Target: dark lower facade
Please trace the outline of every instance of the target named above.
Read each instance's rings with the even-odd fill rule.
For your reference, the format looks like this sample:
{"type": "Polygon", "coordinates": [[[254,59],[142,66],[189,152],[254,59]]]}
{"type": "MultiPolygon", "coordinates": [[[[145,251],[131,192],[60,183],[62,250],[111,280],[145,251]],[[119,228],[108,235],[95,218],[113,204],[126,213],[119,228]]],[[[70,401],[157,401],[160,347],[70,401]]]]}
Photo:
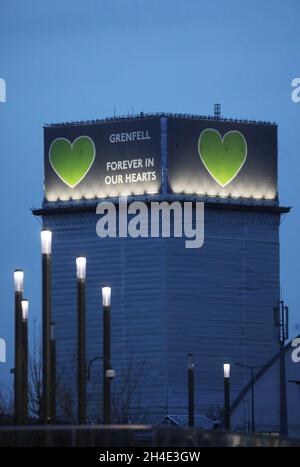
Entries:
{"type": "MultiPolygon", "coordinates": [[[[277,351],[273,318],[273,307],[280,295],[279,262],[279,235],[280,209],[274,208],[216,205],[205,203],[205,239],[202,248],[186,249],[182,238],[99,238],[96,233],[97,216],[94,208],[43,210],[43,226],[53,232],[52,277],[52,318],[55,323],[57,350],[57,414],[59,419],[77,422],[76,383],[77,308],[75,258],[82,255],[87,257],[86,313],[87,362],[102,354],[102,318],[101,285],[108,282],[112,288],[111,322],[112,326],[112,365],[116,372],[116,377],[112,384],[112,409],[114,421],[124,423],[157,423],[167,415],[187,416],[187,353],[193,353],[195,368],[195,415],[207,415],[210,419],[221,419],[223,411],[223,363],[231,363],[231,390],[233,401],[249,381],[247,370],[233,368],[235,362],[251,365],[265,365],[277,351]]],[[[87,390],[87,420],[94,423],[102,421],[102,363],[100,358],[92,365],[87,390]]]]}

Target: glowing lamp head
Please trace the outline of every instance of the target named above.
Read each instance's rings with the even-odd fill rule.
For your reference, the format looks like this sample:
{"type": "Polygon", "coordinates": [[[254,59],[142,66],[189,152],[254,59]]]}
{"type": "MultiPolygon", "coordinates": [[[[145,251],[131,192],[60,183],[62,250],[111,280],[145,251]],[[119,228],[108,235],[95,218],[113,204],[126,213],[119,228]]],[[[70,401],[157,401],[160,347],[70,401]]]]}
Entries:
{"type": "Polygon", "coordinates": [[[22,320],[24,321],[28,320],[28,313],[29,303],[27,299],[23,299],[21,302],[22,310],[22,320]]]}
{"type": "Polygon", "coordinates": [[[41,246],[42,254],[50,255],[51,254],[52,242],[52,232],[48,230],[42,230],[41,233],[41,246]]]}
{"type": "Polygon", "coordinates": [[[111,303],[111,287],[107,286],[103,286],[102,289],[102,302],[104,307],[109,307],[111,303]]]}
{"type": "Polygon", "coordinates": [[[23,292],[24,274],[25,273],[21,270],[15,270],[14,273],[14,286],[15,292],[23,292]]]}
{"type": "Polygon", "coordinates": [[[86,278],[86,258],[84,257],[77,257],[76,260],[76,264],[77,278],[81,280],[85,280],[86,278]]]}
{"type": "Polygon", "coordinates": [[[224,371],[224,378],[230,378],[230,364],[226,363],[223,365],[224,371]]]}

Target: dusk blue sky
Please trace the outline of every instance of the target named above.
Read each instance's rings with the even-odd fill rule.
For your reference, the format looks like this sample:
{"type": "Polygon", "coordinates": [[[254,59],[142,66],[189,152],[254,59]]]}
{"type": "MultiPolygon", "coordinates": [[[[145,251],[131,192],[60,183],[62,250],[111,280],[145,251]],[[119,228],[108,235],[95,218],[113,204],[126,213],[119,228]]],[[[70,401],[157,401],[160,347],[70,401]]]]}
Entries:
{"type": "Polygon", "coordinates": [[[90,119],[112,116],[115,104],[117,114],[127,114],[133,106],[135,112],[170,112],[212,114],[214,103],[221,103],[223,116],[273,121],[279,124],[279,189],[281,205],[292,206],[292,211],[283,221],[281,227],[281,279],[283,296],[291,311],[291,334],[300,333],[299,258],[300,203],[299,196],[300,103],[296,104],[291,101],[291,80],[300,75],[299,45],[300,41],[300,4],[299,0],[120,0],[0,0],[0,77],[7,81],[7,103],[0,103],[1,217],[0,244],[0,335],[8,343],[8,363],[0,365],[0,381],[8,383],[13,380],[8,370],[13,366],[13,269],[22,267],[25,272],[25,294],[30,300],[30,320],[40,317],[40,224],[32,215],[29,208],[41,206],[43,189],[43,123],[90,119]]]}

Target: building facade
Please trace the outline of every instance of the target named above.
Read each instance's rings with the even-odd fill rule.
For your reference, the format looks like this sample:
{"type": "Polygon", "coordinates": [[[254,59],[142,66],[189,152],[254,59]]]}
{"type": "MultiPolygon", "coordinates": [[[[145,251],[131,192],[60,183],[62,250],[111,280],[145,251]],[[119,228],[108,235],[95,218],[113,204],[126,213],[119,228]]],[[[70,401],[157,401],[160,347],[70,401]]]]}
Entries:
{"type": "MultiPolygon", "coordinates": [[[[45,196],[42,207],[33,213],[42,216],[44,227],[53,232],[52,265],[52,319],[55,323],[58,385],[62,401],[57,409],[62,418],[66,416],[68,405],[71,416],[76,421],[76,371],[77,317],[75,257],[83,255],[87,258],[86,309],[87,363],[102,353],[101,283],[109,283],[112,288],[111,322],[112,326],[112,365],[117,373],[111,388],[114,421],[156,423],[164,417],[172,415],[187,416],[187,354],[192,352],[195,366],[195,414],[220,419],[223,409],[223,363],[231,363],[232,400],[237,397],[250,380],[247,370],[235,370],[234,363],[265,365],[278,350],[274,329],[273,308],[280,297],[279,252],[279,230],[281,214],[289,209],[279,207],[277,188],[277,126],[272,124],[188,116],[154,115],[135,118],[111,119],[106,121],[51,125],[45,128],[45,196]],[[159,202],[192,202],[195,220],[195,202],[204,202],[204,242],[202,248],[186,248],[184,239],[175,237],[172,223],[170,237],[150,238],[113,237],[99,238],[95,229],[100,216],[96,212],[97,203],[104,200],[115,203],[118,226],[119,216],[118,195],[128,195],[128,201],[159,202]],[[93,174],[84,175],[79,181],[66,174],[56,161],[66,156],[59,145],[53,153],[53,144],[65,139],[73,152],[73,159],[76,140],[89,137],[94,144],[93,174]],[[111,176],[121,175],[120,183],[113,183],[111,176]],[[114,162],[126,161],[113,171],[114,162]],[[141,159],[140,164],[127,162],[141,159]],[[156,175],[135,175],[150,172],[156,175]]],[[[88,420],[101,421],[102,363],[100,358],[91,367],[88,389],[88,420]]],[[[86,156],[89,152],[82,143],[77,153],[86,156]]]]}

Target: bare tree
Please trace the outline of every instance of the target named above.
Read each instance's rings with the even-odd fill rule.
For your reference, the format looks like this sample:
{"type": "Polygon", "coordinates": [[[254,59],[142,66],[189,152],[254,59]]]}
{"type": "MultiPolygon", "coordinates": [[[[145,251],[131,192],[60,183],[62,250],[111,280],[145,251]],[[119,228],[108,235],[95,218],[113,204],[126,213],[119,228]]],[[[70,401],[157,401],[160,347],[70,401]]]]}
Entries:
{"type": "MultiPolygon", "coordinates": [[[[77,372],[77,356],[74,352],[63,368],[58,368],[57,373],[57,397],[58,419],[72,423],[77,423],[78,420],[77,405],[78,377],[77,372]]],[[[97,379],[97,375],[93,374],[89,381],[86,381],[87,386],[86,397],[86,402],[87,408],[91,401],[95,402],[96,398],[96,406],[100,406],[99,393],[98,389],[99,383],[97,379]]],[[[99,422],[99,417],[92,416],[87,418],[87,422],[94,423],[99,422]]]]}
{"type": "Polygon", "coordinates": [[[59,420],[64,421],[70,423],[77,423],[76,403],[77,383],[77,376],[76,372],[77,366],[77,360],[74,353],[70,359],[69,363],[62,368],[58,368],[56,378],[57,402],[57,406],[58,410],[57,417],[59,420]]]}
{"type": "MultiPolygon", "coordinates": [[[[112,422],[117,423],[128,424],[141,423],[145,422],[148,412],[147,408],[141,403],[141,389],[147,373],[146,366],[144,361],[135,361],[133,353],[123,364],[123,368],[117,376],[117,379],[113,386],[116,388],[112,394],[112,422]]],[[[77,423],[77,361],[76,354],[72,354],[69,361],[62,367],[58,366],[56,374],[56,384],[54,389],[56,392],[56,421],[71,423],[77,423]]],[[[42,357],[41,344],[38,340],[36,334],[36,323],[34,323],[34,334],[33,351],[30,356],[29,365],[29,412],[31,417],[38,420],[42,420],[42,404],[43,400],[42,385],[42,357]]],[[[100,409],[95,416],[95,409],[88,419],[91,423],[98,423],[101,419],[101,384],[98,372],[94,372],[93,376],[89,382],[86,401],[87,407],[91,401],[95,407],[100,409]]]]}
{"type": "Polygon", "coordinates": [[[224,416],[224,410],[225,412],[224,406],[218,404],[214,404],[209,406],[206,412],[206,416],[213,422],[215,423],[219,423],[223,420],[224,416]]]}
{"type": "MultiPolygon", "coordinates": [[[[74,412],[74,398],[76,394],[76,377],[75,373],[77,364],[72,361],[67,367],[57,371],[55,385],[52,389],[55,393],[56,405],[58,409],[56,419],[71,423],[76,423],[76,418],[74,412]]],[[[43,412],[43,388],[42,357],[41,341],[38,339],[36,331],[36,321],[34,321],[34,330],[33,349],[29,359],[29,413],[32,418],[41,421],[43,412]]]]}
{"type": "Polygon", "coordinates": [[[12,391],[8,388],[1,384],[0,393],[0,425],[5,425],[13,423],[14,418],[13,415],[13,402],[12,391]]]}
{"type": "Polygon", "coordinates": [[[34,330],[33,347],[33,351],[30,355],[29,360],[29,383],[28,387],[29,407],[29,416],[34,419],[41,420],[42,418],[42,356],[41,345],[40,340],[38,343],[36,332],[36,320],[34,320],[34,330]]]}
{"type": "Polygon", "coordinates": [[[113,393],[112,400],[112,417],[114,423],[129,424],[136,424],[145,422],[149,410],[143,404],[141,400],[141,392],[142,386],[147,374],[147,370],[145,361],[136,361],[133,352],[124,363],[123,368],[118,376],[117,374],[118,381],[116,381],[116,389],[113,393]]]}

